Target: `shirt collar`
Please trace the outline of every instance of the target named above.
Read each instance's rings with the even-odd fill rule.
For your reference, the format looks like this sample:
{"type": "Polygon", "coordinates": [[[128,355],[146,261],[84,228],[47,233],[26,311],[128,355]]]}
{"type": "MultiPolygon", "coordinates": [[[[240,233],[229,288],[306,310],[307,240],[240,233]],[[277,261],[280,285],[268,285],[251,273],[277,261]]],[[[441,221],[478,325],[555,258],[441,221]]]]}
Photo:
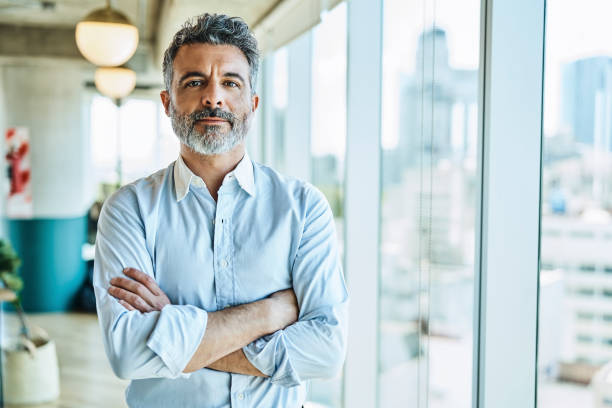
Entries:
{"type": "Polygon", "coordinates": [[[255,196],[255,187],[253,169],[253,165],[247,152],[246,152],[242,159],[232,173],[234,173],[239,184],[250,196],[255,196]]]}
{"type": "MultiPolygon", "coordinates": [[[[191,183],[197,187],[205,187],[204,181],[198,176],[193,173],[185,163],[180,154],[174,165],[174,177],[176,198],[177,202],[181,201],[188,194],[191,183]]],[[[235,175],[237,181],[241,188],[247,192],[250,196],[255,196],[255,188],[252,162],[246,151],[245,154],[234,170],[227,175],[226,179],[231,175],[235,175]]]]}

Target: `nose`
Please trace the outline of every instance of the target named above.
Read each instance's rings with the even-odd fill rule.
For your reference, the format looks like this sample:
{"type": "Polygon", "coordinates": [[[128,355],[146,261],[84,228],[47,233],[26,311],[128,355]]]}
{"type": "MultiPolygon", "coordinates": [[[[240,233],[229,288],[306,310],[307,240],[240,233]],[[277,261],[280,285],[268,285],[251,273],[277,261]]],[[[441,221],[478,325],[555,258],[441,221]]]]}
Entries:
{"type": "Polygon", "coordinates": [[[214,81],[210,81],[204,89],[204,92],[202,96],[202,105],[212,108],[223,107],[223,101],[221,89],[219,87],[214,81]]]}

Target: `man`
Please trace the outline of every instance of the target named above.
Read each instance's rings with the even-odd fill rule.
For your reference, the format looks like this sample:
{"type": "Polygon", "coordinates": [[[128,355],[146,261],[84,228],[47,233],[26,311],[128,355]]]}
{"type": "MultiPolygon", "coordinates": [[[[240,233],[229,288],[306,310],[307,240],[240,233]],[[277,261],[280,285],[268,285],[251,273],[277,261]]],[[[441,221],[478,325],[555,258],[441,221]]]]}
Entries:
{"type": "Polygon", "coordinates": [[[180,157],[170,166],[122,188],[105,202],[99,221],[96,248],[94,285],[106,352],[117,376],[132,380],[125,396],[130,407],[300,407],[306,398],[306,381],[335,376],[341,370],[346,350],[347,295],[338,254],[332,213],[322,194],[308,183],[285,177],[271,169],[251,161],[245,150],[245,137],[259,102],[255,89],[259,60],[256,40],[242,19],[206,14],[184,25],[165,52],[163,68],[166,89],[160,95],[180,144],[180,157]]]}

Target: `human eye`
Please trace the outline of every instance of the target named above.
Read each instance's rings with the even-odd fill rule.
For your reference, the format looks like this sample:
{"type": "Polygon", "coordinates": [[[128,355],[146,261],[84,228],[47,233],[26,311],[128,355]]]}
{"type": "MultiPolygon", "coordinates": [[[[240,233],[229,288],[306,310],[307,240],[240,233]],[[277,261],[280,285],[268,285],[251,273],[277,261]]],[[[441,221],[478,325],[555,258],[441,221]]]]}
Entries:
{"type": "Polygon", "coordinates": [[[190,80],[192,81],[188,81],[185,86],[188,87],[196,87],[201,85],[202,83],[202,81],[200,80],[190,80]]]}
{"type": "Polygon", "coordinates": [[[239,88],[239,84],[237,82],[229,80],[227,80],[223,83],[227,86],[233,88],[239,88]]]}

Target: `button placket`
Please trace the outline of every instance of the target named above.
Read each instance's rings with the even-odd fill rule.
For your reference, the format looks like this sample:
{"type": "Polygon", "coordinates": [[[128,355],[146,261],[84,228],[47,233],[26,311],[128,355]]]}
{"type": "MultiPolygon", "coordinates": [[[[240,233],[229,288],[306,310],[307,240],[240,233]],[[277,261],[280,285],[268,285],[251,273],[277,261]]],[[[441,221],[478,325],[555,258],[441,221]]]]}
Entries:
{"type": "Polygon", "coordinates": [[[231,234],[230,221],[228,216],[231,212],[231,205],[233,201],[231,194],[222,194],[220,193],[218,197],[215,227],[215,246],[214,251],[215,273],[215,285],[217,296],[217,304],[219,308],[225,308],[233,305],[233,275],[231,269],[231,261],[230,257],[231,251],[231,234]]]}

